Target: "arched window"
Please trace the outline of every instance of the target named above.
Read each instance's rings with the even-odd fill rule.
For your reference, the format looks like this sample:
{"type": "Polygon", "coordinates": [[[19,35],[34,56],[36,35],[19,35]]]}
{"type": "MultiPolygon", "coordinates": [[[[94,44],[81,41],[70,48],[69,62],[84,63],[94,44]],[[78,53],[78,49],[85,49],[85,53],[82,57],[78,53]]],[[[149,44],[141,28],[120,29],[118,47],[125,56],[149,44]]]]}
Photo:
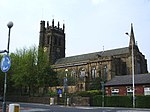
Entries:
{"type": "Polygon", "coordinates": [[[76,72],[77,71],[73,70],[71,72],[71,77],[74,79],[78,78],[77,77],[76,72]]]}
{"type": "Polygon", "coordinates": [[[108,70],[107,65],[104,65],[104,75],[103,73],[104,77],[103,76],[104,79],[102,80],[107,81],[108,75],[108,70]]]}
{"type": "Polygon", "coordinates": [[[94,79],[96,78],[96,67],[92,67],[91,74],[91,78],[94,79]]]}
{"type": "Polygon", "coordinates": [[[85,73],[85,68],[82,68],[80,71],[80,72],[79,76],[81,80],[84,80],[86,73],[85,75],[86,71],[85,73]]]}

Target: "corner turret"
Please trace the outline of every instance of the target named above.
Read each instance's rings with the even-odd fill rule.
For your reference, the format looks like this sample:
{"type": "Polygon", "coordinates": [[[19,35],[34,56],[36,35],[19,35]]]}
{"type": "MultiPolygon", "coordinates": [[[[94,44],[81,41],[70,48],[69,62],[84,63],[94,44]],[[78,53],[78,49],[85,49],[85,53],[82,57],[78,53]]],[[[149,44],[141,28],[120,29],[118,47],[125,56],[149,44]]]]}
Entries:
{"type": "Polygon", "coordinates": [[[135,40],[133,28],[133,24],[131,22],[131,27],[130,38],[129,47],[132,47],[132,43],[133,41],[133,46],[135,46],[135,40]]]}
{"type": "Polygon", "coordinates": [[[44,45],[45,32],[45,21],[41,21],[40,26],[40,34],[39,39],[40,37],[39,42],[39,46],[43,47],[44,45]]]}

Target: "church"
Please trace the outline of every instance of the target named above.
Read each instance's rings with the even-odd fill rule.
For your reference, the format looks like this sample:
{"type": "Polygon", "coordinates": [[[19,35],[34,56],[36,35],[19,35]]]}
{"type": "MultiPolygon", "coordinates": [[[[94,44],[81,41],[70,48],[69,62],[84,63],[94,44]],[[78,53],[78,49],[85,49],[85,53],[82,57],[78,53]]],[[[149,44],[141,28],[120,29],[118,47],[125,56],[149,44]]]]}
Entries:
{"type": "Polygon", "coordinates": [[[55,27],[54,20],[53,18],[51,25],[49,25],[49,22],[45,23],[45,21],[41,21],[40,25],[39,46],[39,47],[43,49],[43,51],[47,53],[49,62],[52,66],[53,69],[59,74],[62,79],[65,77],[68,78],[67,83],[71,83],[67,86],[71,85],[71,86],[70,90],[74,92],[79,91],[83,91],[90,90],[90,86],[98,77],[101,81],[106,82],[110,80],[115,76],[130,75],[132,74],[132,49],[133,47],[134,61],[134,69],[135,74],[141,74],[148,73],[147,66],[147,61],[142,53],[139,49],[135,41],[134,33],[133,29],[133,25],[131,23],[131,30],[129,35],[130,37],[129,45],[127,45],[127,47],[120,48],[107,50],[105,51],[100,51],[84,54],[77,55],[68,57],[65,57],[65,46],[66,42],[65,31],[65,23],[61,29],[59,21],[55,27]]]}

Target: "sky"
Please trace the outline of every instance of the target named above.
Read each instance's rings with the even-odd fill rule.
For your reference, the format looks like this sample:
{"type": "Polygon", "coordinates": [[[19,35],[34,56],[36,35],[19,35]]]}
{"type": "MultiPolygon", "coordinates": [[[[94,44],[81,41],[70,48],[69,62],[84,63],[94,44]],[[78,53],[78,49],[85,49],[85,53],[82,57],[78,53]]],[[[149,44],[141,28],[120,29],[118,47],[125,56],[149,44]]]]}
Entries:
{"type": "Polygon", "coordinates": [[[60,24],[61,28],[64,22],[65,25],[66,41],[66,57],[71,56],[100,51],[113,49],[125,47],[129,46],[129,37],[124,33],[129,32],[130,34],[131,22],[133,24],[135,39],[137,42],[140,51],[144,54],[148,64],[148,71],[150,71],[150,55],[149,50],[150,50],[149,46],[150,36],[150,0],[0,0],[0,50],[3,50],[7,48],[8,35],[8,31],[7,22],[12,21],[15,25],[11,28],[10,51],[15,53],[16,49],[29,48],[33,46],[38,46],[39,42],[40,20],[49,21],[50,26],[53,18],[55,21],[55,26],[59,20],[60,24]]]}

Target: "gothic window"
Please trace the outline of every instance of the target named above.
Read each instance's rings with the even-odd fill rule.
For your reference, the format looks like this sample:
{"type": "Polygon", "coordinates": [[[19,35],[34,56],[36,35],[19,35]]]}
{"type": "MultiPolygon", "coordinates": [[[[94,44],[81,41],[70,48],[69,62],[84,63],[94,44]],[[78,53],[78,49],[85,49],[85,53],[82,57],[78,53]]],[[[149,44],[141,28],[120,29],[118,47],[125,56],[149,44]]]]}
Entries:
{"type": "Polygon", "coordinates": [[[126,62],[122,62],[122,74],[125,75],[127,74],[127,71],[126,62]]]}
{"type": "Polygon", "coordinates": [[[96,67],[93,67],[91,71],[91,75],[92,79],[95,79],[96,77],[96,67]]]}
{"type": "Polygon", "coordinates": [[[85,76],[85,69],[83,67],[80,71],[80,76],[79,76],[81,80],[84,80],[85,76]]]}
{"type": "Polygon", "coordinates": [[[102,65],[100,63],[99,68],[98,74],[99,72],[99,76],[102,80],[102,65]]]}
{"type": "Polygon", "coordinates": [[[120,75],[121,71],[120,72],[121,66],[121,59],[120,58],[116,58],[115,61],[115,70],[116,74],[115,72],[116,75],[120,75]]]}
{"type": "Polygon", "coordinates": [[[71,73],[71,77],[74,79],[76,79],[77,78],[76,73],[76,71],[74,69],[71,73]]]}
{"type": "Polygon", "coordinates": [[[141,66],[139,61],[137,64],[137,73],[140,74],[141,72],[141,66]]]}
{"type": "Polygon", "coordinates": [[[103,69],[104,73],[103,75],[105,76],[103,77],[104,79],[102,80],[107,81],[108,77],[108,70],[107,65],[104,65],[104,69],[103,67],[104,71],[103,69]]]}

